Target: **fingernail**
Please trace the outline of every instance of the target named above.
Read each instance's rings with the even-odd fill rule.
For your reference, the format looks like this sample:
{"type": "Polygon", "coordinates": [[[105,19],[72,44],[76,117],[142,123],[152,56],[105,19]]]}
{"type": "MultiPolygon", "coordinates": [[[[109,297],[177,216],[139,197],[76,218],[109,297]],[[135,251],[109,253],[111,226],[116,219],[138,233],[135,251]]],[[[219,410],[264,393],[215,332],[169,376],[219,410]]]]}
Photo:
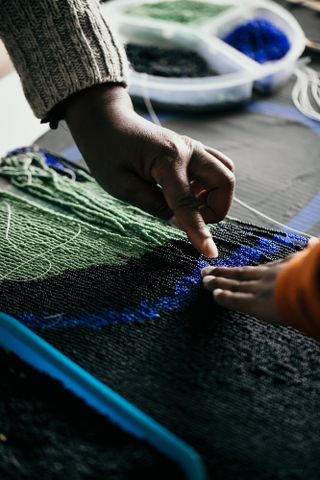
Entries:
{"type": "Polygon", "coordinates": [[[217,267],[203,267],[205,268],[201,269],[201,273],[202,277],[207,276],[205,275],[210,275],[210,273],[217,267]]]}
{"type": "Polygon", "coordinates": [[[216,246],[211,238],[209,238],[204,241],[203,250],[204,253],[207,257],[212,258],[217,258],[218,256],[218,251],[216,246]]]}
{"type": "Polygon", "coordinates": [[[210,282],[216,277],[208,275],[203,278],[203,283],[204,287],[207,287],[210,282]]]}
{"type": "Polygon", "coordinates": [[[221,289],[215,289],[213,292],[213,296],[215,297],[219,295],[219,294],[223,292],[223,290],[221,289]]]}

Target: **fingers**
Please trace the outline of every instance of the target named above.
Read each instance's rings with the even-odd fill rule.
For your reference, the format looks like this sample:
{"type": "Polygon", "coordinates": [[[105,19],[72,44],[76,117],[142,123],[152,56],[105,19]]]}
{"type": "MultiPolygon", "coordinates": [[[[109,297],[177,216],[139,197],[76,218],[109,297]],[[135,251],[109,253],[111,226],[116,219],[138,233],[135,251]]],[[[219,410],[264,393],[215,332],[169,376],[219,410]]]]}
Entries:
{"type": "MultiPolygon", "coordinates": [[[[215,214],[210,207],[209,207],[205,204],[203,204],[198,207],[203,219],[206,224],[215,223],[216,223],[216,218],[217,218],[215,214]]],[[[207,199],[207,194],[206,197],[207,199]]]]}
{"type": "Polygon", "coordinates": [[[204,149],[211,155],[215,157],[223,163],[231,172],[235,172],[235,167],[233,161],[223,153],[218,150],[208,146],[204,145],[204,149]]]}
{"type": "Polygon", "coordinates": [[[174,214],[175,223],[180,228],[185,231],[193,245],[201,252],[208,257],[217,257],[218,253],[209,231],[199,211],[196,199],[192,192],[189,179],[187,173],[187,164],[188,160],[186,155],[185,159],[177,158],[175,159],[162,157],[153,171],[153,177],[157,183],[161,185],[164,197],[170,209],[174,214]]]}
{"type": "Polygon", "coordinates": [[[258,266],[238,267],[231,268],[227,267],[207,267],[202,269],[201,273],[203,277],[208,275],[212,275],[216,277],[221,277],[233,280],[241,281],[245,281],[260,280],[263,275],[266,271],[267,267],[263,265],[258,266]]]}
{"type": "Polygon", "coordinates": [[[259,285],[259,281],[242,281],[232,280],[221,277],[205,276],[203,279],[203,284],[206,289],[210,291],[218,289],[228,290],[232,292],[255,293],[257,292],[259,285]]]}
{"type": "Polygon", "coordinates": [[[196,199],[197,204],[202,217],[205,223],[214,223],[216,218],[210,207],[208,207],[206,203],[208,195],[208,191],[203,189],[205,188],[198,182],[196,181],[191,181],[191,188],[194,195],[196,199]]]}
{"type": "Polygon", "coordinates": [[[218,256],[218,252],[212,238],[211,234],[204,221],[198,208],[196,199],[191,193],[187,176],[180,173],[170,179],[169,178],[165,181],[167,186],[164,190],[164,195],[170,208],[174,213],[175,221],[179,228],[185,231],[192,244],[201,252],[208,257],[214,258],[218,256]]]}
{"type": "Polygon", "coordinates": [[[202,271],[204,287],[212,293],[214,299],[220,306],[252,315],[261,320],[269,321],[273,323],[281,321],[281,317],[276,305],[274,292],[276,281],[277,265],[267,267],[263,266],[254,267],[232,268],[217,268],[213,269],[209,267],[202,271]]]}
{"type": "Polygon", "coordinates": [[[203,201],[203,195],[207,195],[207,192],[204,187],[200,183],[195,180],[191,180],[190,183],[191,190],[193,194],[197,199],[198,200],[203,201]]]}
{"type": "Polygon", "coordinates": [[[134,174],[129,174],[125,180],[125,187],[121,193],[121,200],[126,201],[150,214],[168,221],[172,217],[173,213],[169,208],[163,194],[162,190],[156,185],[143,180],[134,174]]]}
{"type": "Polygon", "coordinates": [[[204,187],[198,182],[194,180],[195,181],[191,181],[191,188],[194,195],[196,199],[199,210],[203,219],[206,224],[209,223],[214,223],[216,218],[214,214],[210,208],[208,207],[206,203],[208,195],[208,191],[204,189],[204,187]]]}
{"type": "Polygon", "coordinates": [[[195,180],[204,187],[208,191],[205,204],[206,210],[203,212],[208,220],[213,223],[221,220],[225,217],[229,210],[232,202],[234,192],[235,182],[234,176],[230,169],[222,162],[203,148],[200,144],[196,144],[194,150],[189,166],[189,175],[192,180],[195,180]]]}
{"type": "Polygon", "coordinates": [[[255,315],[257,307],[256,304],[255,295],[251,293],[233,292],[226,290],[217,289],[213,291],[214,300],[221,306],[230,309],[239,311],[245,313],[255,315]]]}
{"type": "Polygon", "coordinates": [[[212,239],[210,232],[206,226],[207,222],[217,222],[223,219],[227,213],[231,205],[234,189],[234,177],[232,172],[233,164],[222,153],[208,147],[208,151],[200,144],[184,137],[179,138],[184,141],[177,149],[157,159],[151,170],[152,178],[162,187],[164,196],[169,208],[173,213],[174,224],[186,232],[193,245],[201,252],[210,257],[214,257],[218,255],[217,249],[212,239]]]}

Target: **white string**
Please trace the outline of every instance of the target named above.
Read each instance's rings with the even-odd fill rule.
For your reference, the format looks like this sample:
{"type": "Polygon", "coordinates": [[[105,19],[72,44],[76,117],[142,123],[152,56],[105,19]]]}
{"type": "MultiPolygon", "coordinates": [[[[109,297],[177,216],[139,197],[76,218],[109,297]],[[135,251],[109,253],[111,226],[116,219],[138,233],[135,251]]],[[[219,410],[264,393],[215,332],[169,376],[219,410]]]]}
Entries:
{"type": "MultiPolygon", "coordinates": [[[[292,99],[294,104],[299,111],[309,118],[313,120],[320,121],[320,113],[317,112],[311,103],[310,98],[310,78],[307,73],[300,71],[296,71],[297,80],[292,90],[292,99]]],[[[317,96],[312,95],[313,100],[317,103],[317,96]]]]}
{"type": "Polygon", "coordinates": [[[310,62],[310,58],[306,57],[299,61],[294,72],[296,76],[296,82],[293,87],[291,95],[293,103],[299,111],[309,118],[316,121],[320,121],[320,74],[311,68],[305,65],[310,62]]]}
{"type": "MultiPolygon", "coordinates": [[[[275,225],[280,226],[285,229],[301,235],[304,235],[312,239],[312,235],[310,235],[305,232],[289,227],[282,223],[265,214],[257,209],[249,205],[238,198],[234,196],[234,201],[245,208],[246,208],[257,215],[275,225]]],[[[151,118],[157,125],[162,126],[162,125],[152,105],[151,100],[149,96],[148,91],[147,75],[144,73],[143,94],[143,99],[147,110],[151,118]]]]}
{"type": "Polygon", "coordinates": [[[58,314],[50,315],[43,318],[46,320],[55,319],[51,322],[53,323],[46,324],[46,328],[51,328],[55,327],[60,323],[63,318],[64,313],[60,313],[58,314]]]}
{"type": "Polygon", "coordinates": [[[236,197],[234,197],[234,201],[239,204],[245,208],[267,220],[272,223],[285,229],[301,235],[308,236],[306,237],[312,238],[312,235],[302,231],[289,227],[286,225],[268,216],[251,206],[242,201],[236,197]]]}
{"type": "Polygon", "coordinates": [[[156,113],[151,102],[148,91],[148,76],[144,72],[143,77],[143,99],[148,112],[152,121],[159,126],[162,126],[161,122],[156,113]]]}
{"type": "MultiPolygon", "coordinates": [[[[65,246],[73,241],[80,235],[81,231],[81,225],[79,225],[79,229],[77,233],[71,238],[60,244],[30,258],[30,259],[23,262],[2,276],[0,276],[0,281],[1,281],[7,278],[14,272],[18,270],[22,267],[28,264],[34,260],[43,257],[48,254],[56,250],[65,246]]],[[[46,271],[33,278],[28,278],[28,280],[36,280],[45,276],[52,268],[52,264],[50,260],[45,258],[50,264],[46,271]]],[[[8,214],[8,220],[6,230],[6,239],[10,238],[9,237],[10,225],[12,214],[9,207],[8,214]]],[[[22,279],[18,279],[14,281],[26,281],[22,279]]],[[[12,244],[11,240],[9,240],[9,243],[12,244]]],[[[7,202],[5,202],[7,205],[8,208],[7,202]]],[[[15,248],[19,248],[15,246],[15,248]]]]}
{"type": "Polygon", "coordinates": [[[305,67],[306,72],[309,73],[310,77],[311,85],[311,90],[314,97],[318,105],[319,104],[320,106],[320,75],[314,70],[308,67],[305,67]]]}

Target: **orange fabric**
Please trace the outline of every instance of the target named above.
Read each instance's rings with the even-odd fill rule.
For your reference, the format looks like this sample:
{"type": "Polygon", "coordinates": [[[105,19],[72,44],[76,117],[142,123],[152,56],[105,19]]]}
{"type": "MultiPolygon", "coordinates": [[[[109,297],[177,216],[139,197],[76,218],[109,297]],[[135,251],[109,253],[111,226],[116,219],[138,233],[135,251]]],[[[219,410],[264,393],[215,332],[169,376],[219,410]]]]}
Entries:
{"type": "Polygon", "coordinates": [[[317,244],[309,247],[295,256],[290,260],[278,276],[275,293],[276,297],[276,303],[283,318],[286,323],[294,328],[299,330],[320,341],[320,243],[317,244]]]}

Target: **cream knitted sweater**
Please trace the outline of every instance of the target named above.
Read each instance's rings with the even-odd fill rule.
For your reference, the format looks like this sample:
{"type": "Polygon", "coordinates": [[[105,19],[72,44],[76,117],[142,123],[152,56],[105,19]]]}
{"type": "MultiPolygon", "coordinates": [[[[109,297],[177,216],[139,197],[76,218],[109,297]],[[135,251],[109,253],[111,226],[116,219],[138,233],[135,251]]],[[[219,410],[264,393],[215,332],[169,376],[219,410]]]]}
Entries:
{"type": "Polygon", "coordinates": [[[127,62],[124,50],[101,14],[98,0],[0,0],[0,34],[20,76],[26,97],[37,117],[42,118],[54,107],[73,93],[99,83],[112,82],[126,85],[127,62]]]}

